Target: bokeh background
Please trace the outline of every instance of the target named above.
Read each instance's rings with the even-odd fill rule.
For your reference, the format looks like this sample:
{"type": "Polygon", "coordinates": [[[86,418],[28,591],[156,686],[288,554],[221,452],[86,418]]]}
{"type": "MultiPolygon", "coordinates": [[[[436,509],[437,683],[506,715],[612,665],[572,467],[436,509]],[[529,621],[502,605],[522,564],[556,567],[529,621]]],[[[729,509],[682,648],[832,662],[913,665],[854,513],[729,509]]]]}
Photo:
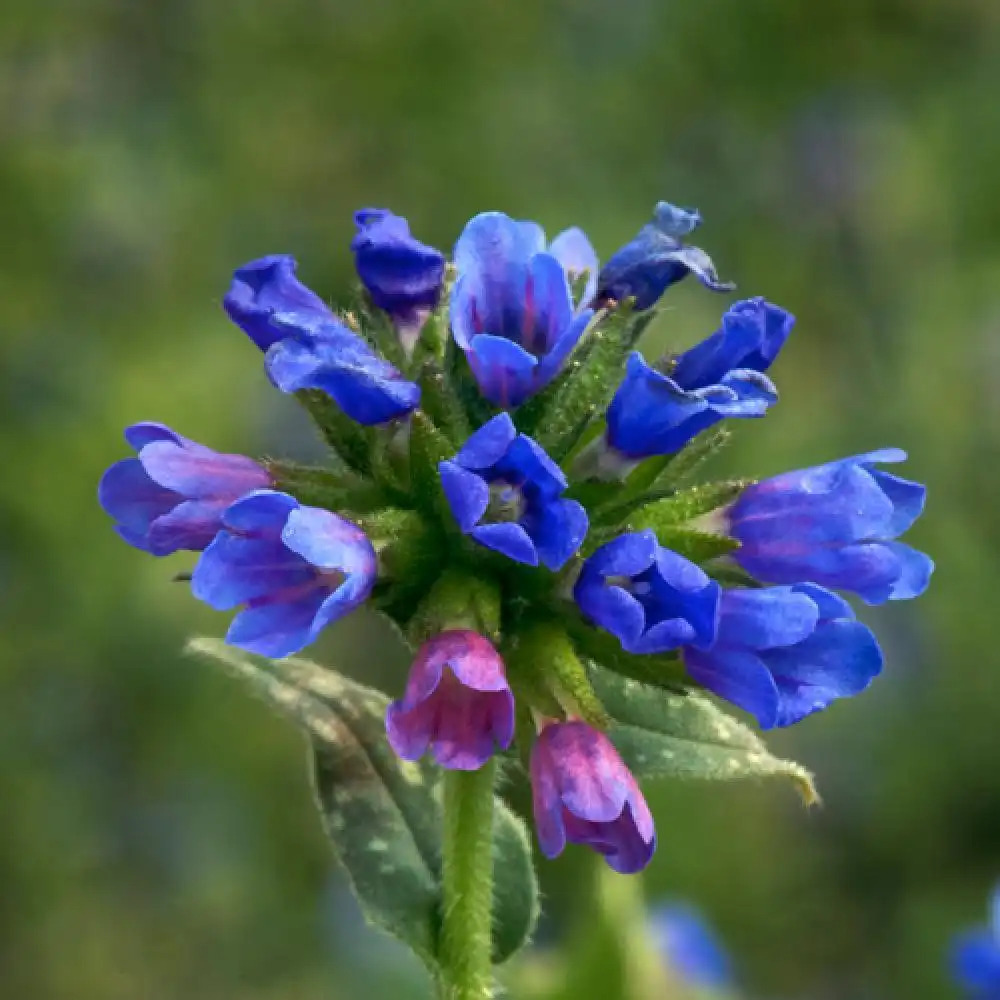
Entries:
{"type": "MultiPolygon", "coordinates": [[[[929,509],[911,537],[940,564],[929,594],[919,602],[863,612],[887,648],[887,670],[868,693],[773,737],[771,746],[817,771],[826,807],[806,814],[786,788],[665,785],[650,789],[661,841],[645,890],[695,900],[727,939],[748,990],[761,997],[926,999],[954,995],[942,970],[952,930],[979,920],[1000,865],[1000,694],[996,606],[1000,567],[1000,9],[995,0],[767,0],[497,3],[308,0],[133,3],[122,0],[8,0],[0,13],[0,996],[29,1000],[279,1000],[426,995],[409,960],[359,922],[314,819],[299,736],[226,678],[178,653],[189,633],[221,634],[226,623],[170,579],[190,558],[156,561],[121,545],[94,499],[100,471],[125,453],[122,426],[155,418],[221,450],[306,456],[316,443],[293,402],[268,388],[257,352],[219,309],[232,267],[266,252],[294,252],[306,282],[331,299],[350,287],[352,210],[382,204],[408,216],[419,238],[447,249],[472,213],[494,208],[541,221],[551,233],[579,223],[605,258],[637,229],[659,197],[701,208],[706,221],[697,241],[745,294],[763,294],[798,314],[800,324],[774,371],[783,399],[764,422],[743,422],[722,467],[760,476],[890,444],[911,452],[904,473],[929,484],[929,509]]],[[[404,657],[375,621],[361,615],[323,639],[317,656],[398,689],[404,657]]],[[[714,329],[725,302],[691,282],[673,288],[650,348],[684,347],[714,329]]],[[[572,940],[588,917],[577,903],[583,852],[542,866],[549,913],[538,937],[545,947],[572,940]]],[[[592,976],[575,1000],[614,1000],[612,974],[592,976]]]]}

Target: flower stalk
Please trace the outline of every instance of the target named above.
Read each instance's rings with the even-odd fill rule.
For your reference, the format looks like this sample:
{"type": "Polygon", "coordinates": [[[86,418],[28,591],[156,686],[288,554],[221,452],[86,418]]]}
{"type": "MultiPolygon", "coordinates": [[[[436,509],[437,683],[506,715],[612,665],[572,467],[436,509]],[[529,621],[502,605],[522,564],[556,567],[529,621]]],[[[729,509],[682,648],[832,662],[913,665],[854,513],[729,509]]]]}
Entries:
{"type": "Polygon", "coordinates": [[[495,764],[495,757],[475,771],[446,771],[444,777],[443,900],[443,922],[440,952],[439,1000],[486,1000],[493,995],[491,914],[493,879],[492,843],[495,764]]]}

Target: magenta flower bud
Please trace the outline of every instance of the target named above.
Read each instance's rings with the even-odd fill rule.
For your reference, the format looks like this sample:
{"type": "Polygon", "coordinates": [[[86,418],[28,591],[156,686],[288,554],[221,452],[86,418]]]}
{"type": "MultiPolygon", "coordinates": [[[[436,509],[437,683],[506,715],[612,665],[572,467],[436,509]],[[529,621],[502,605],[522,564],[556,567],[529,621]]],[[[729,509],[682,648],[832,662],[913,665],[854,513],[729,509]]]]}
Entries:
{"type": "Polygon", "coordinates": [[[439,766],[459,770],[475,770],[482,766],[496,750],[509,748],[514,734],[514,700],[506,679],[503,661],[488,639],[471,630],[451,630],[434,636],[422,645],[411,668],[404,697],[388,706],[386,721],[388,740],[397,754],[407,760],[417,760],[429,749],[439,766]]]}
{"type": "Polygon", "coordinates": [[[559,855],[568,841],[587,845],[603,855],[611,868],[620,873],[629,874],[640,871],[648,864],[655,850],[656,839],[652,815],[635,780],[606,735],[578,719],[565,722],[551,722],[541,730],[533,747],[530,766],[535,820],[541,850],[549,859],[559,855]]]}

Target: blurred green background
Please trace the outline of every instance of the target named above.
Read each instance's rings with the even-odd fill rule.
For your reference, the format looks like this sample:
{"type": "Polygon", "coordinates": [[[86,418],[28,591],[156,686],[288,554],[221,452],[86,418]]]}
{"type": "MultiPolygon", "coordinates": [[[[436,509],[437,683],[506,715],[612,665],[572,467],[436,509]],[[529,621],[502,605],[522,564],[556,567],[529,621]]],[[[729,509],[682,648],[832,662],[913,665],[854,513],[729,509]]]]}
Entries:
{"type": "MultiPolygon", "coordinates": [[[[101,470],[124,454],[123,425],[156,418],[220,450],[305,456],[315,440],[295,406],[266,385],[259,354],[219,309],[232,267],[266,252],[294,252],[305,281],[330,299],[349,288],[352,210],[374,204],[407,214],[419,238],[447,249],[472,213],[493,208],[541,221],[551,233],[579,223],[605,258],[644,222],[657,198],[700,207],[706,221],[697,241],[745,294],[763,294],[798,314],[800,324],[774,371],[783,399],[764,422],[743,422],[723,465],[742,474],[761,475],[892,444],[911,452],[904,474],[929,483],[929,509],[910,539],[940,564],[930,592],[921,602],[863,611],[887,649],[886,672],[869,692],[770,740],[817,771],[826,807],[806,814],[785,787],[664,786],[649,789],[661,839],[646,892],[686,896],[702,906],[729,943],[747,986],[758,996],[851,998],[951,996],[942,965],[952,929],[978,920],[1000,865],[1000,696],[995,611],[1000,559],[1000,7],[995,0],[760,0],[499,3],[306,0],[134,3],[123,0],[10,0],[0,8],[0,881],[0,996],[29,1000],[285,1000],[425,994],[409,960],[359,923],[313,817],[299,736],[226,678],[178,654],[189,633],[222,634],[227,623],[169,580],[192,559],[153,560],[121,544],[94,499],[101,470]]],[[[398,690],[405,658],[374,620],[360,616],[330,633],[316,655],[398,690]]],[[[725,302],[692,282],[673,288],[650,349],[685,346],[714,329],[725,302]]],[[[551,946],[571,932],[583,852],[542,865],[549,915],[538,938],[551,946]]],[[[596,976],[588,1000],[614,1000],[614,986],[596,976]]]]}

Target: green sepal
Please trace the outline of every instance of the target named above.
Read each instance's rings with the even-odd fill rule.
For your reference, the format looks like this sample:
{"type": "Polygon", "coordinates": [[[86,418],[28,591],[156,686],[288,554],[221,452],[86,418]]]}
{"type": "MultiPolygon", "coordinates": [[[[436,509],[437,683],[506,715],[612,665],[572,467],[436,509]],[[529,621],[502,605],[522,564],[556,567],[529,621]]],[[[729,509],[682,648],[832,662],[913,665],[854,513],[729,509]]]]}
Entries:
{"type": "Polygon", "coordinates": [[[410,491],[409,450],[410,422],[408,417],[369,428],[371,453],[370,457],[371,475],[386,491],[389,496],[394,498],[399,502],[406,502],[410,491]]]}
{"type": "Polygon", "coordinates": [[[440,364],[435,360],[428,360],[421,365],[417,374],[417,382],[421,390],[421,408],[454,446],[455,451],[465,443],[471,432],[468,416],[456,391],[446,378],[440,364]]]}
{"type": "Polygon", "coordinates": [[[586,669],[577,654],[570,636],[559,623],[552,621],[536,621],[521,627],[509,651],[505,647],[505,661],[508,665],[508,672],[516,693],[520,694],[518,682],[523,682],[529,698],[541,712],[559,717],[565,714],[579,716],[595,727],[603,729],[611,722],[592,686],[586,669]]]}
{"type": "Polygon", "coordinates": [[[816,804],[819,799],[811,774],[799,764],[773,756],[764,743],[751,729],[724,712],[710,699],[697,692],[670,692],[621,677],[597,665],[591,665],[591,679],[598,694],[614,721],[608,734],[636,778],[676,777],[715,780],[779,777],[791,780],[806,805],[816,804]]]}
{"type": "Polygon", "coordinates": [[[708,428],[695,437],[680,451],[671,455],[653,456],[642,461],[627,477],[616,493],[594,511],[593,521],[600,524],[619,523],[635,508],[671,496],[695,470],[728,443],[732,433],[725,427],[708,428]]]}
{"type": "Polygon", "coordinates": [[[288,493],[304,505],[313,506],[337,512],[349,517],[353,514],[365,513],[385,504],[386,498],[383,490],[375,484],[347,470],[338,472],[324,467],[308,466],[288,461],[264,460],[264,465],[271,477],[275,489],[288,493]]]}
{"type": "MultiPolygon", "coordinates": [[[[679,525],[661,527],[654,530],[660,544],[689,560],[699,564],[728,554],[739,547],[739,543],[727,536],[697,530],[686,526],[679,525]]],[[[651,525],[640,523],[635,525],[630,522],[624,530],[644,530],[651,525]]]]}
{"type": "Polygon", "coordinates": [[[357,331],[370,344],[377,354],[401,371],[405,371],[408,361],[406,354],[394,322],[391,317],[372,302],[366,290],[361,287],[358,292],[356,311],[342,317],[349,327],[357,331]]]}
{"type": "Polygon", "coordinates": [[[440,462],[454,457],[456,449],[452,443],[423,410],[417,409],[411,416],[409,447],[410,453],[410,482],[413,499],[422,509],[441,517],[444,524],[455,524],[442,489],[439,468],[440,462]]]}
{"type": "MultiPolygon", "coordinates": [[[[246,683],[270,705],[303,729],[309,739],[316,799],[333,852],[345,869],[368,922],[405,942],[436,975],[441,921],[441,843],[442,815],[440,769],[425,761],[414,763],[401,760],[392,751],[385,737],[384,723],[388,697],[304,659],[290,658],[274,661],[241,652],[216,639],[195,639],[188,643],[188,652],[209,658],[246,683]]],[[[495,869],[503,875],[495,881],[493,901],[493,961],[499,965],[529,940],[538,916],[538,893],[525,826],[498,797],[495,802],[493,853],[495,869]]]]}
{"type": "Polygon", "coordinates": [[[555,392],[545,410],[538,416],[535,436],[538,442],[555,461],[560,463],[570,454],[591,422],[602,416],[622,379],[624,362],[655,315],[652,311],[635,314],[626,304],[607,314],[599,313],[590,328],[583,335],[587,344],[587,353],[555,392]]]}
{"type": "Polygon", "coordinates": [[[363,475],[369,475],[372,471],[371,461],[373,436],[370,428],[359,425],[346,415],[326,393],[313,389],[302,389],[294,394],[313,420],[324,439],[344,463],[353,470],[363,475]]]}
{"type": "Polygon", "coordinates": [[[420,600],[442,569],[445,550],[438,526],[416,511],[394,508],[384,508],[356,518],[356,522],[365,532],[378,554],[379,582],[373,595],[375,605],[396,621],[405,621],[412,615],[420,600]]]}
{"type": "Polygon", "coordinates": [[[655,531],[662,527],[678,525],[695,519],[732,503],[747,487],[751,481],[741,479],[707,483],[674,492],[669,496],[647,503],[631,512],[628,517],[629,523],[651,528],[655,531]]]}
{"type": "Polygon", "coordinates": [[[501,620],[501,592],[495,581],[486,576],[456,568],[449,568],[439,576],[420,604],[407,627],[407,637],[412,644],[419,645],[432,636],[446,629],[469,629],[477,632],[495,643],[499,641],[501,620]]]}

